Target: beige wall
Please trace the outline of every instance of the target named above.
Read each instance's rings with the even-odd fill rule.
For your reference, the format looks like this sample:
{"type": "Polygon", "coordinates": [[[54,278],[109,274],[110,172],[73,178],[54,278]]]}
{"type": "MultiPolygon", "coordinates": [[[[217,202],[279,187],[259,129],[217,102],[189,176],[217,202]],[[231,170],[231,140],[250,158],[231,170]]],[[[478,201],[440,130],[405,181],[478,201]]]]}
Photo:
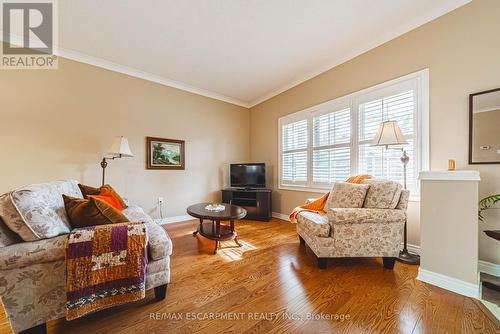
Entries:
{"type": "MultiPolygon", "coordinates": [[[[430,68],[430,167],[434,170],[446,170],[448,159],[456,159],[458,168],[481,170],[480,195],[500,192],[500,165],[468,166],[468,94],[500,87],[500,43],[496,43],[500,29],[500,0],[477,0],[442,17],[309,80],[251,109],[251,160],[267,162],[271,172],[270,185],[277,187],[276,173],[278,152],[277,143],[277,118],[315,105],[425,68],[430,68]]],[[[274,195],[273,211],[286,213],[309,197],[318,195],[313,193],[276,190],[274,195]]],[[[419,244],[419,202],[414,202],[410,204],[409,243],[419,244]]],[[[500,263],[500,244],[491,244],[486,248],[481,248],[481,258],[500,263]]],[[[496,215],[496,225],[500,226],[500,215],[496,215]]]]}
{"type": "Polygon", "coordinates": [[[0,193],[25,184],[72,177],[90,185],[100,185],[101,172],[99,163],[115,136],[122,135],[128,137],[135,157],[109,161],[107,172],[107,181],[116,187],[119,192],[157,217],[156,203],[159,196],[164,197],[167,216],[185,215],[187,205],[200,201],[217,199],[227,177],[227,167],[229,163],[249,160],[249,113],[247,109],[81,63],[60,59],[59,70],[46,70],[30,71],[24,70],[0,71],[0,158],[0,193]],[[145,170],[145,136],[153,136],[186,140],[186,171],[145,170]]]}

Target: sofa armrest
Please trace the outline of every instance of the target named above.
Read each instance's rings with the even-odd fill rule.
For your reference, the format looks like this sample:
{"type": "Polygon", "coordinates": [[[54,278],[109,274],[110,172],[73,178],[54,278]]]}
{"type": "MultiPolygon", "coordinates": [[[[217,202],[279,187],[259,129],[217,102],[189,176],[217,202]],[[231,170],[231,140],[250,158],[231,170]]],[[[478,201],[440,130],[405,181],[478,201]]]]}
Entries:
{"type": "Polygon", "coordinates": [[[383,209],[361,208],[330,208],[327,213],[330,224],[352,224],[375,223],[404,223],[406,219],[406,212],[398,209],[383,209]]]}
{"type": "Polygon", "coordinates": [[[300,230],[305,230],[308,234],[312,236],[321,237],[325,238],[330,236],[331,227],[328,221],[328,217],[323,213],[318,213],[306,211],[302,211],[296,216],[297,222],[297,228],[300,230]]]}
{"type": "Polygon", "coordinates": [[[68,239],[68,235],[61,235],[53,238],[40,240],[29,242],[23,242],[14,244],[0,248],[0,270],[6,270],[28,266],[35,264],[46,263],[57,261],[65,259],[65,250],[68,239]]]}
{"type": "Polygon", "coordinates": [[[159,225],[153,222],[151,223],[146,223],[146,227],[148,236],[148,251],[150,259],[155,260],[160,260],[166,258],[172,254],[172,242],[166,231],[159,225]]]}

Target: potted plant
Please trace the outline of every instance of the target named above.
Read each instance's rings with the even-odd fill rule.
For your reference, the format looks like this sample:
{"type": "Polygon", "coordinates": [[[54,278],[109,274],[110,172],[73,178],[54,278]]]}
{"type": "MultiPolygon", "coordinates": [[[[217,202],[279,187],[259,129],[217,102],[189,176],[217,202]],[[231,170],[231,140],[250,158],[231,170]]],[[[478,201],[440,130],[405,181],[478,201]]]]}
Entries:
{"type": "MultiPolygon", "coordinates": [[[[483,215],[483,212],[488,209],[490,208],[498,202],[500,201],[500,194],[494,194],[496,195],[491,195],[480,200],[479,203],[478,219],[482,222],[486,219],[483,215]]],[[[487,230],[486,229],[485,234],[492,238],[500,241],[500,230],[487,230]]]]}

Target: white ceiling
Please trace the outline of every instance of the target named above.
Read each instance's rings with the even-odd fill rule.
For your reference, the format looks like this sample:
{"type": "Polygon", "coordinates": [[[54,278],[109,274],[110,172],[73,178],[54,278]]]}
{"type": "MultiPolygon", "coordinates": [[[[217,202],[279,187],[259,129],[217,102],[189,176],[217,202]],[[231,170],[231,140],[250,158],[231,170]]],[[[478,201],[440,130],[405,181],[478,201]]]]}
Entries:
{"type": "Polygon", "coordinates": [[[60,55],[244,106],[252,106],[320,73],[469,2],[469,0],[186,0],[72,0],[59,2],[59,41],[60,55]]]}

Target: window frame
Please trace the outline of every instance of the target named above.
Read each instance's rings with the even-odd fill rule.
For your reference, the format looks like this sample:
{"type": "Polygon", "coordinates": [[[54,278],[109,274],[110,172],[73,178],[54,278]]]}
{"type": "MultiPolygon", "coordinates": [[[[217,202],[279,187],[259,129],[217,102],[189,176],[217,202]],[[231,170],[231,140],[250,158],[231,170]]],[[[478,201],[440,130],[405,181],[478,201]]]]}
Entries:
{"type": "MultiPolygon", "coordinates": [[[[415,181],[418,177],[419,171],[429,170],[429,69],[422,70],[349,94],[305,109],[282,117],[278,119],[278,189],[322,193],[331,189],[331,184],[313,182],[313,153],[314,149],[313,126],[313,118],[343,109],[350,108],[351,131],[350,136],[350,174],[355,176],[358,172],[358,158],[360,144],[367,141],[360,141],[358,136],[359,122],[358,117],[360,104],[379,98],[399,93],[407,89],[414,89],[416,102],[416,111],[414,119],[414,134],[410,137],[415,139],[415,156],[411,157],[415,164],[415,181]],[[282,161],[282,127],[287,124],[299,121],[307,119],[307,181],[297,183],[283,182],[281,175],[282,161]]],[[[420,189],[417,181],[417,192],[411,194],[410,200],[419,202],[420,189]]]]}
{"type": "MultiPolygon", "coordinates": [[[[304,148],[295,148],[287,150],[285,150],[281,149],[283,144],[280,140],[280,153],[281,159],[283,159],[283,155],[287,153],[306,152],[306,158],[309,159],[309,155],[310,147],[309,143],[310,139],[309,126],[309,121],[307,121],[306,124],[307,128],[306,147],[304,148]]],[[[307,186],[309,177],[309,165],[307,165],[307,170],[306,181],[293,181],[293,186],[307,186]]],[[[283,126],[294,123],[299,122],[304,120],[303,117],[302,119],[298,119],[284,124],[280,127],[281,131],[283,131],[283,126]]],[[[281,141],[283,137],[281,132],[280,137],[281,141]]],[[[280,173],[281,173],[281,167],[281,163],[280,166],[280,173]]],[[[280,175],[280,180],[282,180],[281,175],[281,174],[280,175]]]]}

